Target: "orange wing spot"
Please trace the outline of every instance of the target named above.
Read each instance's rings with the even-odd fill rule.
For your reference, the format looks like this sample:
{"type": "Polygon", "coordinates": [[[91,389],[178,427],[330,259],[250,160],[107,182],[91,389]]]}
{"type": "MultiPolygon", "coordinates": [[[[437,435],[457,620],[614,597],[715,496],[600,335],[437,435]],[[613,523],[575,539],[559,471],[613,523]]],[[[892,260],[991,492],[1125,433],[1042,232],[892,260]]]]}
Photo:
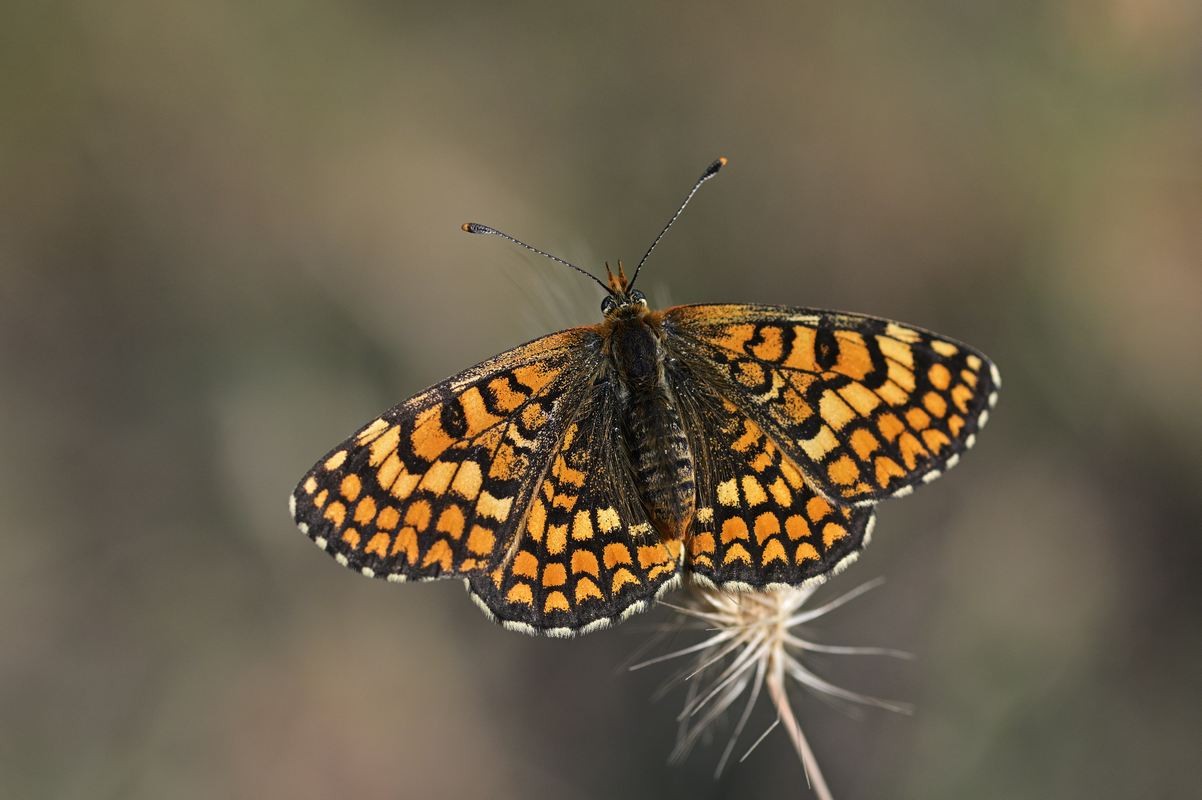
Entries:
{"type": "Polygon", "coordinates": [[[816,462],[821,462],[826,456],[830,452],[838,446],[838,441],[830,427],[824,425],[813,438],[799,441],[800,445],[810,459],[816,462]]]}
{"type": "Polygon", "coordinates": [[[741,437],[734,442],[731,446],[736,452],[743,452],[755,444],[761,438],[759,429],[749,420],[743,420],[744,432],[741,437]]]}
{"type": "Polygon", "coordinates": [[[725,335],[720,339],[715,338],[713,341],[714,345],[740,354],[745,352],[744,346],[755,334],[755,326],[749,324],[729,325],[725,330],[725,335]]]}
{"type": "Polygon", "coordinates": [[[315,497],[313,502],[314,502],[315,507],[320,508],[325,504],[328,498],[328,489],[322,489],[315,497]]]}
{"type": "Polygon", "coordinates": [[[560,370],[545,368],[539,365],[528,365],[515,368],[512,373],[517,382],[530,390],[532,394],[537,393],[553,380],[560,370]]]}
{"type": "Polygon", "coordinates": [[[832,513],[833,509],[830,503],[822,497],[815,496],[806,502],[806,513],[810,520],[816,522],[820,520],[827,515],[832,513]]]}
{"type": "Polygon", "coordinates": [[[415,420],[415,427],[410,437],[410,441],[413,452],[425,461],[433,462],[447,449],[453,445],[455,440],[444,430],[441,424],[441,417],[442,405],[436,405],[421,412],[415,420]]]}
{"type": "MultiPolygon", "coordinates": [[[[795,388],[787,388],[781,394],[785,417],[790,421],[798,423],[803,422],[814,414],[813,409],[805,399],[803,394],[795,388]]],[[[792,374],[789,378],[789,383],[794,386],[803,382],[801,377],[792,374]]],[[[812,383],[812,376],[806,376],[805,384],[812,383]]]]}
{"type": "Polygon", "coordinates": [[[778,468],[782,475],[790,486],[794,489],[799,489],[803,485],[804,480],[801,474],[792,461],[787,458],[782,457],[781,463],[779,464],[778,468]]]}
{"type": "Polygon", "coordinates": [[[527,531],[535,541],[541,541],[544,535],[547,512],[544,504],[542,500],[538,498],[534,498],[531,503],[527,514],[526,529],[527,531]]]}
{"type": "Polygon", "coordinates": [[[910,397],[909,393],[892,380],[886,380],[876,391],[885,401],[894,406],[903,405],[909,401],[910,397]]]}
{"type": "Polygon", "coordinates": [[[341,466],[345,462],[347,455],[347,451],[341,450],[330,456],[324,463],[324,468],[328,471],[334,470],[341,466]]]}
{"type": "Polygon", "coordinates": [[[381,530],[385,530],[390,531],[395,529],[399,523],[400,517],[398,510],[395,507],[387,506],[380,510],[376,522],[376,527],[381,530]]]}
{"type": "Polygon", "coordinates": [[[880,397],[870,389],[859,383],[851,383],[837,390],[841,396],[860,416],[869,416],[882,402],[880,397]]]}
{"type": "Polygon", "coordinates": [[[806,560],[820,560],[819,554],[813,545],[808,542],[802,542],[797,548],[795,552],[794,561],[799,564],[806,560]]]}
{"type": "Polygon", "coordinates": [[[341,540],[348,545],[351,550],[357,549],[361,539],[360,533],[355,528],[348,528],[341,533],[341,540]]]}
{"type": "Polygon", "coordinates": [[[377,532],[370,539],[364,549],[365,553],[374,554],[382,559],[387,556],[388,549],[391,543],[391,538],[389,534],[381,532],[377,532]]]}
{"type": "Polygon", "coordinates": [[[573,574],[587,572],[595,577],[599,577],[599,568],[597,559],[595,554],[586,550],[578,549],[573,551],[571,558],[571,569],[573,574]]]}
{"type": "Polygon", "coordinates": [[[979,371],[982,363],[981,358],[974,354],[969,354],[966,358],[966,362],[969,368],[974,371],[979,371]]]}
{"type": "Polygon", "coordinates": [[[566,597],[561,591],[552,591],[547,596],[544,603],[544,613],[550,613],[554,611],[559,611],[566,612],[570,610],[570,606],[566,597]]]}
{"type": "Polygon", "coordinates": [[[557,555],[563,552],[566,546],[567,536],[567,524],[559,524],[557,525],[551,525],[547,527],[545,546],[550,554],[557,555]]]}
{"type": "Polygon", "coordinates": [[[494,532],[478,525],[474,525],[469,533],[467,543],[467,548],[472,552],[482,556],[486,556],[491,554],[495,546],[495,536],[494,532]]]}
{"type": "Polygon", "coordinates": [[[390,490],[394,482],[403,469],[403,465],[395,452],[391,452],[377,470],[377,482],[386,490],[390,490]]]}
{"type": "Polygon", "coordinates": [[[723,506],[732,507],[739,505],[739,499],[736,481],[733,478],[720,482],[716,489],[718,503],[723,506]]]}
{"type": "Polygon", "coordinates": [[[915,468],[919,459],[929,455],[919,440],[908,432],[903,434],[898,441],[898,446],[904,463],[907,469],[912,470],[915,468]]]}
{"type": "Polygon", "coordinates": [[[349,501],[354,501],[360,494],[362,487],[360,479],[356,475],[350,474],[344,477],[340,484],[340,493],[349,501]]]}
{"type": "Polygon", "coordinates": [[[412,527],[406,526],[399,531],[393,541],[391,552],[391,556],[396,556],[401,553],[404,553],[407,562],[411,567],[416,562],[419,551],[416,531],[412,527]]]}
{"type": "Polygon", "coordinates": [[[462,537],[465,526],[465,519],[463,511],[458,505],[452,504],[443,510],[436,524],[436,530],[448,534],[453,538],[457,540],[462,537]]]}
{"type": "Polygon", "coordinates": [[[857,331],[836,331],[835,335],[839,345],[838,358],[834,366],[833,371],[857,380],[863,379],[873,368],[871,356],[863,338],[857,331]]]}
{"type": "Polygon", "coordinates": [[[662,562],[651,568],[648,574],[648,578],[653,581],[663,574],[674,572],[676,568],[676,564],[673,562],[662,562]]]}
{"type": "Polygon", "coordinates": [[[765,326],[758,329],[762,341],[750,348],[752,354],[759,359],[770,362],[779,362],[784,355],[782,341],[781,331],[778,327],[765,326]]]}
{"type": "Polygon", "coordinates": [[[304,483],[303,487],[305,492],[308,494],[312,494],[316,491],[318,484],[314,477],[310,476],[304,483]]]}
{"type": "Polygon", "coordinates": [[[422,567],[428,567],[437,563],[440,572],[447,572],[451,570],[453,559],[453,552],[448,541],[440,538],[433,544],[427,552],[422,562],[422,567]]]}
{"type": "Polygon", "coordinates": [[[764,512],[757,517],[755,521],[754,528],[757,544],[763,545],[764,541],[769,537],[779,533],[781,531],[779,518],[772,512],[764,512]]]}
{"type": "Polygon", "coordinates": [[[968,413],[968,404],[973,395],[973,391],[968,387],[963,384],[959,384],[951,390],[951,395],[954,405],[963,413],[968,413]]]}
{"type": "Polygon", "coordinates": [[[949,445],[950,441],[946,435],[941,431],[933,427],[922,432],[922,439],[927,448],[933,453],[938,454],[944,447],[949,445]]]}
{"type": "Polygon", "coordinates": [[[524,550],[519,550],[513,560],[511,570],[514,575],[531,578],[536,578],[538,574],[539,561],[531,552],[524,550]]]}
{"type": "Polygon", "coordinates": [[[745,540],[749,539],[749,532],[746,524],[743,519],[736,517],[731,517],[723,522],[721,534],[721,540],[723,544],[728,544],[736,539],[741,539],[745,540]]]}
{"type": "Polygon", "coordinates": [[[431,520],[432,510],[430,504],[424,500],[419,500],[411,504],[406,511],[404,519],[405,524],[413,527],[419,531],[425,531],[428,527],[431,520]]]}
{"type": "Polygon", "coordinates": [[[822,395],[819,401],[819,411],[823,419],[833,430],[838,431],[857,418],[855,411],[835,392],[827,389],[822,395]]]}
{"type": "Polygon", "coordinates": [[[931,348],[940,355],[951,358],[960,352],[957,346],[949,342],[941,340],[932,340],[930,343],[931,348]]]}
{"type": "Polygon", "coordinates": [[[503,418],[492,414],[485,406],[484,400],[478,387],[471,387],[460,396],[459,400],[467,427],[466,438],[473,438],[486,429],[503,421],[503,418]]]}
{"type": "Polygon", "coordinates": [[[583,510],[576,513],[573,519],[572,532],[572,538],[575,540],[591,540],[594,536],[594,531],[589,510],[583,510]]]}
{"type": "Polygon", "coordinates": [[[529,430],[535,430],[539,429],[544,425],[548,418],[542,407],[536,404],[532,404],[527,406],[522,410],[521,415],[522,422],[525,428],[529,430]]]}
{"type": "Polygon", "coordinates": [[[751,361],[738,361],[736,367],[735,378],[739,383],[748,388],[756,388],[762,385],[766,382],[767,376],[763,367],[755,362],[751,361]]]}
{"type": "Polygon", "coordinates": [[[794,337],[792,347],[783,365],[786,367],[811,372],[819,371],[814,359],[816,332],[813,327],[801,325],[794,325],[794,337]]]}
{"type": "Polygon", "coordinates": [[[772,538],[763,549],[761,558],[761,562],[766,565],[777,560],[787,564],[788,560],[786,552],[781,542],[778,538],[772,538]]]}
{"type": "Polygon", "coordinates": [[[778,477],[768,488],[773,498],[777,505],[786,508],[792,505],[793,499],[792,493],[782,477],[778,477]]]}
{"type": "Polygon", "coordinates": [[[457,469],[457,463],[438,460],[429,467],[419,483],[421,488],[435,495],[442,495],[446,492],[457,469]]]}
{"type": "Polygon", "coordinates": [[[761,504],[767,501],[767,495],[764,490],[763,487],[755,477],[746,474],[741,480],[744,497],[749,505],[754,506],[761,504]]]}
{"type": "Polygon", "coordinates": [[[385,430],[389,427],[389,423],[381,418],[377,418],[363,429],[356,437],[356,443],[362,447],[373,441],[385,430]]]}
{"type": "Polygon", "coordinates": [[[827,469],[828,475],[834,483],[847,486],[852,485],[860,478],[860,470],[850,456],[844,454],[830,464],[827,469]]]}
{"type": "Polygon", "coordinates": [[[752,565],[752,560],[750,554],[742,544],[736,543],[727,548],[722,560],[723,565],[727,565],[736,560],[742,561],[748,565],[752,565]]]}
{"type": "Polygon", "coordinates": [[[496,378],[489,382],[488,387],[489,394],[493,398],[495,406],[505,413],[510,413],[520,406],[525,401],[525,396],[512,390],[504,378],[496,378]]]}
{"type": "Polygon", "coordinates": [[[530,585],[524,582],[516,582],[509,590],[506,595],[506,599],[509,603],[533,606],[533,594],[530,585]]]}
{"type": "Polygon", "coordinates": [[[562,482],[578,487],[583,486],[586,478],[585,473],[568,466],[562,455],[557,457],[555,464],[554,471],[555,476],[562,482]]]}
{"type": "Polygon", "coordinates": [[[891,458],[884,456],[879,456],[874,461],[876,482],[881,487],[887,487],[894,477],[901,478],[905,478],[905,471],[891,458]]]}
{"type": "Polygon", "coordinates": [[[928,391],[923,398],[923,404],[930,413],[937,418],[941,418],[946,414],[947,406],[946,400],[940,395],[932,391],[928,391]]]}
{"type": "Polygon", "coordinates": [[[689,541],[689,550],[690,556],[695,557],[700,554],[714,552],[715,548],[714,535],[707,532],[693,535],[689,541]]]}
{"type": "Polygon", "coordinates": [[[897,323],[891,322],[886,327],[886,335],[906,343],[915,343],[921,340],[921,334],[917,331],[897,323]]]}
{"type": "Polygon", "coordinates": [[[887,364],[887,370],[888,378],[906,392],[913,392],[916,386],[915,379],[913,372],[897,362],[889,361],[887,364]]]}
{"type": "Polygon", "coordinates": [[[579,496],[563,493],[555,495],[552,500],[552,507],[562,508],[566,511],[570,511],[574,508],[579,496]]]}
{"type": "Polygon", "coordinates": [[[582,577],[577,580],[575,587],[575,600],[578,603],[593,599],[603,599],[603,595],[595,583],[587,577],[582,577]]]}
{"type": "Polygon", "coordinates": [[[652,565],[657,564],[664,563],[667,555],[662,545],[644,545],[637,548],[639,565],[645,570],[649,569],[652,565]]]}
{"type": "Polygon", "coordinates": [[[400,427],[393,425],[387,431],[372,442],[369,453],[369,466],[378,467],[391,455],[395,456],[400,439],[400,427]]]}
{"type": "Polygon", "coordinates": [[[692,563],[693,567],[702,566],[709,568],[713,568],[713,559],[708,555],[699,555],[692,558],[692,563]]]}
{"type": "Polygon", "coordinates": [[[961,380],[974,390],[976,388],[978,381],[978,376],[972,371],[966,369],[961,371],[960,376],[961,380]]]}
{"type": "Polygon", "coordinates": [[[947,423],[948,428],[953,437],[958,437],[965,424],[964,418],[954,414],[948,418],[947,423]]]}
{"type": "Polygon", "coordinates": [[[335,528],[341,527],[344,522],[346,514],[346,507],[341,503],[336,501],[330,503],[323,513],[324,517],[334,523],[335,528]]]}
{"type": "Polygon", "coordinates": [[[905,412],[906,421],[913,430],[921,431],[930,425],[931,419],[929,415],[919,407],[913,407],[905,412]]]}
{"type": "Polygon", "coordinates": [[[615,509],[611,507],[601,509],[597,510],[597,524],[603,533],[610,533],[620,527],[620,519],[615,509]]]}
{"type": "Polygon", "coordinates": [[[792,540],[809,537],[812,533],[808,524],[804,518],[800,515],[795,514],[788,517],[785,524],[785,530],[788,537],[792,540]]]}
{"type": "Polygon", "coordinates": [[[477,502],[476,510],[479,515],[489,517],[503,523],[508,517],[512,501],[511,497],[502,499],[494,497],[487,491],[482,491],[477,502]]]}
{"type": "Polygon", "coordinates": [[[829,549],[833,543],[847,536],[848,534],[846,528],[834,522],[828,522],[823,528],[823,540],[825,548],[829,549]]]}
{"type": "Polygon", "coordinates": [[[759,453],[751,463],[751,467],[757,472],[761,473],[770,466],[772,465],[773,459],[772,454],[766,450],[759,453]]]}
{"type": "Polygon", "coordinates": [[[474,558],[465,558],[460,564],[457,571],[464,572],[475,570],[483,566],[481,562],[474,558]]]}
{"type": "Polygon", "coordinates": [[[950,386],[951,378],[950,372],[946,366],[940,363],[936,363],[931,366],[928,371],[928,378],[932,385],[939,390],[945,390],[950,386]]]}
{"type": "Polygon", "coordinates": [[[514,476],[521,464],[521,460],[509,442],[503,442],[497,447],[488,473],[490,477],[502,480],[509,480],[514,476]]]}
{"type": "Polygon", "coordinates": [[[375,501],[370,497],[364,497],[358,504],[355,509],[353,516],[353,520],[357,523],[365,525],[371,522],[376,515],[377,509],[375,501]]]}
{"type": "Polygon", "coordinates": [[[632,560],[630,552],[626,545],[614,542],[605,546],[603,552],[603,561],[607,569],[611,569],[618,564],[631,564],[632,560]]]}
{"type": "Polygon", "coordinates": [[[390,494],[399,500],[405,500],[411,495],[421,479],[421,475],[402,471],[390,488],[390,494]]]}
{"type": "Polygon", "coordinates": [[[550,587],[561,586],[566,583],[567,574],[565,566],[560,563],[552,563],[546,565],[543,570],[542,583],[544,587],[550,587]]]}
{"type": "Polygon", "coordinates": [[[613,576],[611,586],[611,594],[616,595],[622,587],[628,584],[638,585],[640,580],[629,570],[625,568],[619,568],[613,576]]]}
{"type": "Polygon", "coordinates": [[[870,431],[864,428],[859,428],[851,434],[850,441],[853,450],[860,459],[867,462],[872,453],[880,448],[880,442],[870,431]]]}
{"type": "Polygon", "coordinates": [[[901,433],[905,431],[905,426],[899,418],[891,413],[884,413],[877,418],[877,426],[887,442],[893,443],[901,433]]]}
{"type": "Polygon", "coordinates": [[[877,335],[876,340],[882,354],[889,359],[897,362],[910,369],[914,366],[912,348],[904,343],[883,335],[877,335]]]}
{"type": "Polygon", "coordinates": [[[460,464],[451,486],[453,492],[468,500],[474,500],[479,494],[482,484],[482,475],[480,467],[475,461],[465,460],[460,464]]]}

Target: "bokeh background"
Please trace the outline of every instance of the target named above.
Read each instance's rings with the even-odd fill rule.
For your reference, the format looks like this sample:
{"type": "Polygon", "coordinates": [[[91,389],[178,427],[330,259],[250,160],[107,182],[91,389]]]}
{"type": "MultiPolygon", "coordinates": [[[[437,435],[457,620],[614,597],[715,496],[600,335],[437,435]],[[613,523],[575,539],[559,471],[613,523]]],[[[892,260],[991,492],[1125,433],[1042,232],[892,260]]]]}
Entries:
{"type": "Polygon", "coordinates": [[[16,798],[405,797],[807,797],[801,768],[782,731],[714,782],[721,740],[678,767],[666,766],[682,691],[651,701],[669,669],[624,673],[622,666],[668,612],[570,642],[529,639],[492,626],[454,583],[396,587],[341,571],[292,528],[284,502],[295,481],[321,453],[377,412],[452,372],[556,327],[596,321],[599,297],[588,281],[500,242],[462,235],[461,221],[485,221],[586,266],[639,256],[696,175],[717,154],[731,159],[657,251],[642,285],[655,302],[754,301],[859,310],[913,322],[974,343],[997,359],[1006,382],[993,421],[963,465],[932,487],[882,509],[873,546],[823,596],[883,574],[888,582],[818,626],[826,641],[907,648],[914,662],[818,660],[814,667],[840,684],[916,703],[913,717],[868,711],[855,719],[807,696],[795,700],[837,798],[1189,797],[1199,790],[1202,479],[1202,6],[1189,0],[1084,0],[1037,3],[432,3],[313,0],[5,3],[0,14],[0,442],[0,796],[16,798]]]}

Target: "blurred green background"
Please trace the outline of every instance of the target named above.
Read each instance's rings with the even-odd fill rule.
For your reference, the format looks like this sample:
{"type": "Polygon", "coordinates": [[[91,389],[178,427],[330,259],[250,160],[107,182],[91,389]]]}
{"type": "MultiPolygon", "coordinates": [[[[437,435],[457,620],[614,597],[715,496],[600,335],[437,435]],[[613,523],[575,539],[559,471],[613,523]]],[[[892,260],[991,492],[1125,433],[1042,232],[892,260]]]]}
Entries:
{"type": "Polygon", "coordinates": [[[285,496],[316,458],[374,414],[448,374],[556,327],[597,321],[599,296],[586,280],[501,242],[462,235],[461,221],[487,222],[588,267],[639,256],[699,171],[720,153],[732,159],[659,248],[641,283],[653,302],[746,301],[840,308],[899,318],[971,342],[998,360],[1005,382],[993,421],[963,465],[931,488],[882,508],[873,546],[822,597],[882,574],[889,582],[818,626],[827,641],[907,648],[915,662],[815,661],[836,683],[917,703],[913,718],[869,711],[855,720],[810,697],[797,698],[803,722],[837,798],[1186,797],[1199,791],[1202,479],[1202,6],[1189,0],[1110,0],[1039,3],[418,3],[316,0],[170,3],[7,2],[0,16],[0,438],[8,455],[0,472],[0,796],[16,798],[405,797],[807,797],[801,767],[780,730],[717,783],[710,778],[720,745],[666,767],[681,693],[649,699],[670,670],[621,670],[666,611],[569,643],[522,638],[487,623],[456,582],[396,587],[341,571],[291,526],[285,496]]]}

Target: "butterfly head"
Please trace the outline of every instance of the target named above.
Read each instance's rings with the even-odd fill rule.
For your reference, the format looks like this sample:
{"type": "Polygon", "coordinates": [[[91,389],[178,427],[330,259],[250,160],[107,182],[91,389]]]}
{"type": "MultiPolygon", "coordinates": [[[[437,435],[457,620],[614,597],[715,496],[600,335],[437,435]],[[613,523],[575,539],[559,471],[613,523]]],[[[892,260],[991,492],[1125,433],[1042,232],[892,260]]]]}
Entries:
{"type": "Polygon", "coordinates": [[[647,312],[648,304],[645,296],[641,291],[632,289],[632,281],[628,280],[621,261],[619,259],[617,272],[612,271],[608,263],[605,264],[608,277],[608,294],[602,299],[601,310],[607,319],[618,317],[638,316],[647,312]]]}

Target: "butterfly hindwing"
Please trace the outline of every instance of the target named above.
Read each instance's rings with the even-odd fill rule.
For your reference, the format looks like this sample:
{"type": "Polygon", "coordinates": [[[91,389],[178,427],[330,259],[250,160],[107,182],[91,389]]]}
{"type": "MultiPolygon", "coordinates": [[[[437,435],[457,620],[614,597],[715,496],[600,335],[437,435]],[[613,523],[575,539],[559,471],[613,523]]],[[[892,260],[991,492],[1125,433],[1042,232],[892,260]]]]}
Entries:
{"type": "Polygon", "coordinates": [[[702,305],[675,307],[664,312],[664,328],[680,357],[777,442],[821,495],[840,504],[869,505],[887,497],[908,494],[915,486],[934,480],[971,446],[995,399],[999,381],[996,369],[984,355],[965,345],[923,330],[882,319],[841,313],[754,305],[702,305]]]}
{"type": "Polygon", "coordinates": [[[593,630],[643,608],[646,602],[676,582],[680,542],[664,543],[652,529],[640,504],[620,442],[614,437],[614,395],[605,381],[595,384],[576,412],[527,505],[520,535],[514,542],[514,548],[492,572],[471,577],[470,590],[507,627],[561,635],[593,630]]]}
{"type": "Polygon", "coordinates": [[[823,578],[850,562],[867,541],[873,521],[873,510],[836,505],[816,493],[797,466],[753,419],[742,413],[731,401],[719,397],[705,384],[694,380],[678,383],[676,390],[688,422],[692,450],[696,453],[698,506],[687,548],[686,567],[692,575],[729,588],[761,588],[769,586],[798,585],[823,578]]]}
{"type": "Polygon", "coordinates": [[[443,382],[379,416],[326,456],[304,477],[292,495],[293,515],[301,530],[344,565],[366,574],[398,580],[473,574],[490,568],[513,537],[524,501],[564,433],[564,415],[589,381],[599,362],[599,337],[592,329],[580,328],[554,334],[511,350],[443,382]]]}

